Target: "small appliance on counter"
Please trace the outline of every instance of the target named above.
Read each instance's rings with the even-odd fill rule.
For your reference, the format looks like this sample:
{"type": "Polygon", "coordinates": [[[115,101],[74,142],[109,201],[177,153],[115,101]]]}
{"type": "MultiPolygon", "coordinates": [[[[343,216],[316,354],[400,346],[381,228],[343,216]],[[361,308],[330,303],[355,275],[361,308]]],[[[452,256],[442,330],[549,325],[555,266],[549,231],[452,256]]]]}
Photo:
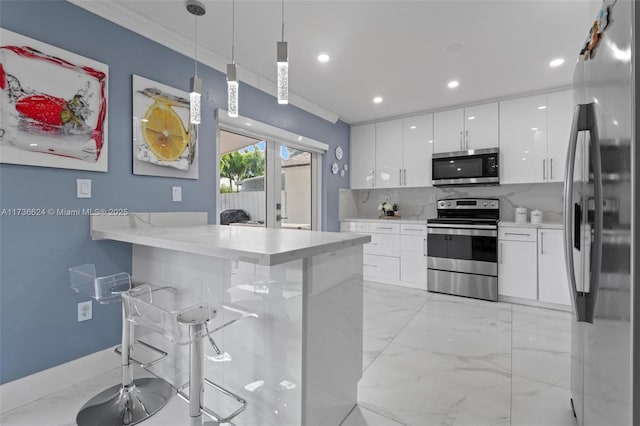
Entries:
{"type": "Polygon", "coordinates": [[[534,224],[542,224],[543,222],[543,212],[539,210],[536,209],[531,212],[531,223],[534,224]]]}
{"type": "Polygon", "coordinates": [[[527,208],[523,207],[517,207],[515,213],[515,222],[521,224],[527,223],[527,217],[528,213],[527,208]]]}

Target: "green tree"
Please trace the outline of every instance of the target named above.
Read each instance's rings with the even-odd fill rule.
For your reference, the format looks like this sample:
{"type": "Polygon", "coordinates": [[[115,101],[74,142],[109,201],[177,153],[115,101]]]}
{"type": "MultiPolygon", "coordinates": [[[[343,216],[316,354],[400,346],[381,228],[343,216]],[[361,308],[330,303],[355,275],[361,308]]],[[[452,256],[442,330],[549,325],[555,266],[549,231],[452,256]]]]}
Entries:
{"type": "Polygon", "coordinates": [[[220,159],[220,175],[231,180],[236,185],[236,192],[238,192],[240,182],[246,177],[247,169],[247,162],[244,154],[236,151],[222,155],[220,159]]]}
{"type": "Polygon", "coordinates": [[[265,159],[264,152],[260,150],[256,146],[256,149],[252,152],[246,152],[244,154],[247,166],[246,177],[251,177],[264,176],[265,172],[265,159]]]}

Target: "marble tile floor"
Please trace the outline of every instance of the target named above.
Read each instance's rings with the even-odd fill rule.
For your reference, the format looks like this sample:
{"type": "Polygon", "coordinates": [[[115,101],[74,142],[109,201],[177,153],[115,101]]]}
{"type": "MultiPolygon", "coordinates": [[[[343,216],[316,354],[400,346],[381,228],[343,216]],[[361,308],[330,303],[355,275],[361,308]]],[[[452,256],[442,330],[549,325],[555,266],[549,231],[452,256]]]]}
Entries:
{"type": "MultiPolygon", "coordinates": [[[[569,404],[570,344],[570,313],[511,304],[486,302],[367,282],[365,286],[363,376],[359,386],[359,404],[340,426],[448,426],[461,425],[576,426],[569,404]]],[[[120,372],[116,369],[80,385],[63,389],[49,396],[0,415],[0,426],[73,426],[76,412],[89,397],[119,380],[120,372]]],[[[160,412],[142,424],[149,426],[175,426],[187,424],[187,404],[174,397],[160,412]]]]}

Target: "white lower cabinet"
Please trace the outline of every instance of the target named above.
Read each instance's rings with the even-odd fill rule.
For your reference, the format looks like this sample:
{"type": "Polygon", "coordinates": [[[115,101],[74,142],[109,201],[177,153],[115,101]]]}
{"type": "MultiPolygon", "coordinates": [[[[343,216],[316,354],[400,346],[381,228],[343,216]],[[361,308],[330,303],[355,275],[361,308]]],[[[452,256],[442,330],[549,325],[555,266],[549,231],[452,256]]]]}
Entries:
{"type": "Polygon", "coordinates": [[[383,222],[342,221],[340,228],[342,232],[365,233],[371,235],[372,241],[364,246],[364,257],[363,276],[365,280],[416,288],[426,290],[427,286],[426,250],[426,224],[389,223],[383,222]]]}
{"type": "Polygon", "coordinates": [[[553,228],[519,227],[511,227],[501,226],[499,230],[499,263],[498,267],[499,295],[526,300],[569,306],[571,304],[564,263],[563,234],[562,229],[553,228]]]}
{"type": "Polygon", "coordinates": [[[571,305],[567,276],[565,271],[563,238],[563,234],[562,230],[554,229],[538,229],[538,271],[539,293],[539,300],[544,302],[567,305],[571,305]]]}
{"type": "Polygon", "coordinates": [[[498,274],[498,292],[500,296],[537,300],[537,280],[536,241],[537,237],[535,229],[517,228],[501,228],[499,233],[498,274]]]}

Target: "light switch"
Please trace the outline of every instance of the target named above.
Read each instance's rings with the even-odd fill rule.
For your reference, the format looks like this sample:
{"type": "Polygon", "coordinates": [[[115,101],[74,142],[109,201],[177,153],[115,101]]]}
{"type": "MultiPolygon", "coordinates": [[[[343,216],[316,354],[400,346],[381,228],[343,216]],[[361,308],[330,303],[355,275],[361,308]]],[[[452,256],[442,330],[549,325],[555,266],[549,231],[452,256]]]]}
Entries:
{"type": "Polygon", "coordinates": [[[181,186],[176,186],[172,187],[172,201],[177,202],[181,202],[182,200],[182,191],[181,186]]]}
{"type": "Polygon", "coordinates": [[[77,192],[77,198],[91,198],[91,180],[89,179],[78,179],[76,180],[77,192]]]}

